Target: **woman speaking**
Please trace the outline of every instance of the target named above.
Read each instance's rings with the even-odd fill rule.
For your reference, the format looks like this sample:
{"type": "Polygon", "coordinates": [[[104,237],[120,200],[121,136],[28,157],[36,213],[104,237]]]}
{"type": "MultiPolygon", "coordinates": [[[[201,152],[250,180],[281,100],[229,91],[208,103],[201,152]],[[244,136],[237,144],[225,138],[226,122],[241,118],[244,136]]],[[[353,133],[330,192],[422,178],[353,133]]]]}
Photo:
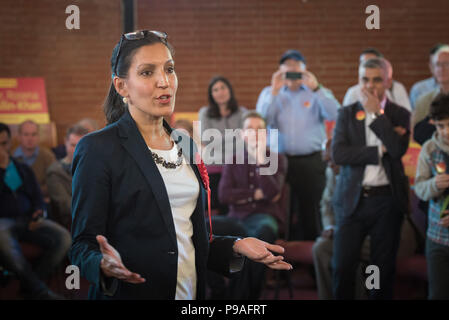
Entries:
{"type": "Polygon", "coordinates": [[[226,275],[239,270],[245,256],[275,269],[291,270],[291,265],[283,261],[283,257],[272,253],[283,253],[283,248],[254,238],[217,237],[208,236],[204,217],[207,182],[207,175],[202,164],[195,164],[196,149],[194,144],[188,136],[172,130],[163,117],[173,114],[178,84],[173,57],[173,50],[165,33],[145,30],[123,35],[113,51],[111,61],[112,83],[103,108],[109,125],[103,129],[86,136],[78,143],[73,162],[72,234],[73,242],[70,252],[71,261],[80,268],[81,273],[92,285],[89,291],[89,299],[205,299],[206,268],[226,275]]]}

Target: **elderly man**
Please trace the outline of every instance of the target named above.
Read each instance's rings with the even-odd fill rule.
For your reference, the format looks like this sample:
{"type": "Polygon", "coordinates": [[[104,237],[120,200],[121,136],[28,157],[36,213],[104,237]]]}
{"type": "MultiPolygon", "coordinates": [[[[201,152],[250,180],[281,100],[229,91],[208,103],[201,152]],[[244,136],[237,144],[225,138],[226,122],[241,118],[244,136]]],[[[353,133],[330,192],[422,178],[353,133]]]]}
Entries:
{"type": "Polygon", "coordinates": [[[288,161],[288,167],[287,180],[291,187],[292,213],[297,213],[297,223],[292,225],[291,240],[314,240],[321,233],[321,225],[319,209],[319,204],[325,183],[325,171],[326,165],[321,158],[321,146],[326,138],[324,120],[336,120],[338,109],[340,105],[331,92],[320,84],[314,74],[306,69],[306,63],[302,54],[295,50],[288,50],[281,56],[279,69],[272,76],[271,86],[264,88],[259,97],[257,104],[257,110],[266,118],[269,128],[278,129],[279,137],[279,152],[287,155],[288,161]]]}
{"type": "Polygon", "coordinates": [[[430,139],[435,129],[434,125],[433,125],[428,122],[429,118],[428,116],[431,103],[440,93],[445,94],[449,94],[449,45],[444,45],[437,50],[433,56],[432,63],[435,78],[438,84],[437,88],[421,96],[416,103],[416,108],[414,114],[413,114],[414,138],[418,143],[422,144],[430,139]]]}
{"type": "MultiPolygon", "coordinates": [[[[403,84],[393,79],[393,69],[391,63],[387,60],[384,61],[387,63],[388,71],[388,90],[386,91],[386,95],[389,100],[411,111],[411,105],[408,96],[407,92],[403,84]]],[[[343,106],[349,105],[358,101],[361,101],[362,97],[361,91],[361,87],[358,83],[348,89],[345,95],[343,102],[343,106]]],[[[383,58],[383,55],[377,50],[373,48],[363,50],[359,58],[360,64],[369,59],[376,58],[383,58]]]]}
{"type": "Polygon", "coordinates": [[[389,101],[385,93],[388,87],[388,67],[383,59],[369,59],[359,66],[359,81],[363,99],[342,109],[338,115],[332,145],[332,155],[336,164],[341,166],[333,198],[333,205],[337,223],[335,233],[333,263],[333,287],[335,299],[353,299],[355,274],[363,241],[368,234],[371,240],[370,264],[377,266],[379,271],[379,286],[369,291],[372,299],[392,299],[396,257],[400,239],[400,230],[403,217],[408,208],[408,182],[401,160],[408,147],[410,133],[409,129],[410,113],[404,108],[389,101]]]}
{"type": "Polygon", "coordinates": [[[413,85],[410,91],[410,100],[413,110],[415,109],[416,103],[421,96],[439,87],[439,85],[435,78],[433,64],[433,57],[435,54],[444,44],[439,43],[433,47],[430,51],[429,58],[429,69],[432,75],[432,77],[419,81],[413,85]]]}
{"type": "Polygon", "coordinates": [[[46,172],[48,168],[56,159],[53,153],[48,149],[39,145],[39,125],[32,120],[28,120],[19,125],[18,137],[20,144],[16,149],[13,154],[14,157],[31,167],[35,175],[41,189],[44,198],[48,199],[48,193],[46,179],[46,172]]]}
{"type": "Polygon", "coordinates": [[[443,45],[437,50],[433,56],[432,61],[432,67],[434,74],[438,87],[430,91],[425,94],[420,96],[416,103],[416,108],[413,115],[414,125],[422,120],[427,116],[429,112],[430,104],[439,93],[448,94],[449,92],[449,45],[443,45]]]}

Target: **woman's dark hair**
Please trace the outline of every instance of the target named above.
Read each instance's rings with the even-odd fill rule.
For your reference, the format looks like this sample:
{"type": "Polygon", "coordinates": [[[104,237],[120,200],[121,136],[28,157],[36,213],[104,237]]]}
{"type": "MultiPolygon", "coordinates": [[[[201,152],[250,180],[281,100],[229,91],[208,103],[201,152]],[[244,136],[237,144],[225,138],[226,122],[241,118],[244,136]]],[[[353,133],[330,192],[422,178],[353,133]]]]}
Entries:
{"type": "MultiPolygon", "coordinates": [[[[111,62],[111,69],[112,77],[114,77],[114,73],[117,72],[116,76],[123,78],[126,78],[133,58],[138,49],[143,46],[159,43],[163,43],[169,50],[172,56],[174,56],[174,48],[165,40],[152,33],[147,33],[144,38],[135,40],[127,40],[124,36],[120,46],[120,40],[112,51],[111,62]],[[119,53],[119,57],[116,67],[115,64],[118,52],[119,53]]],[[[103,108],[108,124],[116,122],[124,113],[127,107],[123,101],[121,96],[119,95],[114,86],[113,81],[111,81],[110,89],[103,105],[103,108]]]]}
{"type": "Polygon", "coordinates": [[[5,131],[7,132],[8,138],[11,138],[11,132],[9,126],[3,123],[0,123],[0,133],[4,132],[5,131]]]}
{"type": "Polygon", "coordinates": [[[217,76],[212,78],[209,84],[208,89],[208,96],[209,106],[207,114],[210,118],[221,118],[221,116],[218,104],[215,101],[212,95],[212,88],[216,83],[220,81],[224,83],[228,88],[230,92],[230,98],[227,104],[227,108],[231,111],[231,115],[238,110],[238,103],[234,95],[233,89],[231,84],[230,84],[229,80],[222,76],[217,76]]]}
{"type": "Polygon", "coordinates": [[[442,120],[449,119],[449,95],[445,94],[439,94],[432,102],[430,107],[429,114],[429,118],[435,120],[442,120]]]}

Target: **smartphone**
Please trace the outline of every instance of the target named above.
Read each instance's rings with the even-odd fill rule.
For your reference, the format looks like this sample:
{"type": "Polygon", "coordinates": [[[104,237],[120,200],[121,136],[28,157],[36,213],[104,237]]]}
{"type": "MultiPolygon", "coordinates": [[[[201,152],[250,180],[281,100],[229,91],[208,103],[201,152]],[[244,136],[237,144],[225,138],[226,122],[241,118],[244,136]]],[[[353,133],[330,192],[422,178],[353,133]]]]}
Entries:
{"type": "Polygon", "coordinates": [[[304,75],[300,72],[286,72],[285,78],[288,79],[295,80],[302,79],[302,75],[304,75]]]}

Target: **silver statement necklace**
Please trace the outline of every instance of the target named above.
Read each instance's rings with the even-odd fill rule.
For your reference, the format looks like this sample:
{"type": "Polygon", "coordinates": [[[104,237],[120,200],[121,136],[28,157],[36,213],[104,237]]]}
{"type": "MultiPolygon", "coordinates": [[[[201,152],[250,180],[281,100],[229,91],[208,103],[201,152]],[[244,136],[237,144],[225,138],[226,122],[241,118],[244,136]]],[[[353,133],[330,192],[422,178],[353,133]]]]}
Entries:
{"type": "Polygon", "coordinates": [[[151,151],[152,157],[154,161],[158,164],[160,164],[164,167],[168,169],[175,169],[180,166],[181,166],[182,162],[182,148],[179,148],[176,142],[175,143],[175,144],[178,150],[177,156],[178,156],[177,160],[175,162],[171,162],[166,160],[162,157],[155,153],[156,152],[151,151]]]}

